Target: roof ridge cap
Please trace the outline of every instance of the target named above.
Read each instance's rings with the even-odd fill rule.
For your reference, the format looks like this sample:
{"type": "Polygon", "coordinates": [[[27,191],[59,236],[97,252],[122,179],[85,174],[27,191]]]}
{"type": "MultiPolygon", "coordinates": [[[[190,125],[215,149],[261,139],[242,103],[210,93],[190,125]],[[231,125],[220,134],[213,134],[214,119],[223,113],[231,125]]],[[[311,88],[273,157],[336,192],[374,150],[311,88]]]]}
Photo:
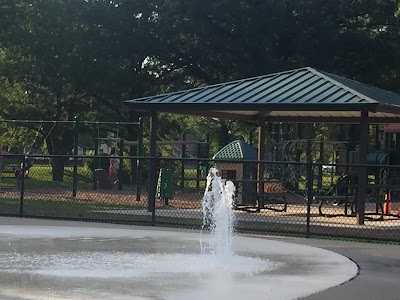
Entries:
{"type": "MultiPolygon", "coordinates": [[[[322,71],[320,71],[311,67],[306,67],[309,71],[325,79],[339,87],[344,89],[361,98],[366,100],[372,104],[379,104],[379,102],[349,87],[322,73],[322,71]]],[[[336,75],[337,76],[342,77],[348,80],[352,80],[342,76],[336,75]]]]}
{"type": "Polygon", "coordinates": [[[239,148],[241,155],[241,157],[245,158],[244,157],[243,146],[243,142],[245,141],[241,142],[243,140],[238,140],[237,144],[238,143],[239,144],[239,148]]]}

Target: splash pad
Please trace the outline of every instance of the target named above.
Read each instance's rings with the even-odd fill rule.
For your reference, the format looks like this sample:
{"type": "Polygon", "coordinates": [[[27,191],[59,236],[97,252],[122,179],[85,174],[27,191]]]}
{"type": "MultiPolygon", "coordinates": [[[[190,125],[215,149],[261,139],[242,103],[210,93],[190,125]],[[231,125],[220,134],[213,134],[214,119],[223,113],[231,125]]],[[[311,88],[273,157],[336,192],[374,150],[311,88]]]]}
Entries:
{"type": "Polygon", "coordinates": [[[0,298],[13,300],[22,299],[50,299],[54,300],[75,299],[259,299],[294,299],[314,293],[347,281],[357,274],[357,266],[348,259],[332,252],[312,247],[253,237],[232,236],[234,217],[230,209],[232,186],[220,180],[215,171],[209,174],[209,179],[204,196],[203,208],[206,222],[210,227],[211,234],[202,233],[199,241],[199,232],[139,229],[135,228],[121,229],[116,226],[81,227],[57,226],[58,222],[50,222],[53,226],[36,226],[37,221],[31,220],[31,226],[13,225],[0,225],[0,298]]]}

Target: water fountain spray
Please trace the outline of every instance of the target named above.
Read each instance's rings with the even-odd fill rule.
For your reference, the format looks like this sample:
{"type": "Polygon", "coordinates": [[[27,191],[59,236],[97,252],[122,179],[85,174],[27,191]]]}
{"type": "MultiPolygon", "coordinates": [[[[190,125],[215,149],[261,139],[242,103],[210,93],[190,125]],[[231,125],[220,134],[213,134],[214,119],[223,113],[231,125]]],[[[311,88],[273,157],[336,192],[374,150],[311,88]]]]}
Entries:
{"type": "Polygon", "coordinates": [[[234,230],[234,218],[233,209],[235,187],[232,181],[224,181],[218,174],[218,170],[215,168],[211,168],[208,174],[206,187],[202,201],[203,215],[203,222],[202,231],[208,227],[211,233],[210,242],[204,246],[200,238],[202,253],[207,253],[215,255],[220,261],[229,261],[233,254],[232,249],[232,242],[234,230]]]}

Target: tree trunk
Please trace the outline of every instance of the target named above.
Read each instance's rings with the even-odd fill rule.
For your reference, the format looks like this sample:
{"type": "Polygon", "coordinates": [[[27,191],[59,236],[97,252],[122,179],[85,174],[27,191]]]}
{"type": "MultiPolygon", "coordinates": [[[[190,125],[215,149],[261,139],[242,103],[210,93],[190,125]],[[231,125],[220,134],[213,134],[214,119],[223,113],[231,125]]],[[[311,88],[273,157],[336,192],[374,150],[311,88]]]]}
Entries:
{"type": "MultiPolygon", "coordinates": [[[[65,157],[52,157],[50,160],[52,168],[52,177],[53,181],[58,181],[62,182],[64,178],[65,157]]],[[[58,154],[57,148],[58,148],[56,144],[49,136],[46,140],[46,144],[49,154],[54,155],[58,154]]]]}
{"type": "Polygon", "coordinates": [[[52,175],[53,181],[58,181],[62,182],[64,178],[64,171],[65,161],[65,157],[54,157],[51,159],[52,171],[52,175]]]}

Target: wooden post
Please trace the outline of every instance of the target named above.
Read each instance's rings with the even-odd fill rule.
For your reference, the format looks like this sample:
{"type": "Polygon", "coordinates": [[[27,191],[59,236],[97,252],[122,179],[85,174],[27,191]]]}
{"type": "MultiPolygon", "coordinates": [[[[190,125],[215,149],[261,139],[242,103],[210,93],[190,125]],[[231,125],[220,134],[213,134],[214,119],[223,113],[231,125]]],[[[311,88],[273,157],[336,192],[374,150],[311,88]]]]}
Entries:
{"type": "MultiPolygon", "coordinates": [[[[300,140],[302,140],[303,136],[303,125],[302,123],[298,123],[297,126],[297,138],[300,140]]],[[[303,152],[303,150],[299,149],[297,145],[296,147],[296,154],[295,152],[296,157],[296,161],[299,162],[300,162],[300,159],[303,152]]],[[[297,180],[295,180],[294,186],[296,191],[300,190],[299,189],[299,181],[297,180]]]]}
{"type": "Polygon", "coordinates": [[[261,182],[264,178],[264,163],[259,162],[265,160],[265,142],[266,132],[265,119],[263,119],[259,121],[258,128],[258,169],[257,175],[258,185],[258,193],[262,193],[264,190],[264,186],[263,182],[261,182]]]}
{"type": "MultiPolygon", "coordinates": [[[[367,183],[368,174],[367,167],[365,166],[363,167],[359,167],[358,172],[358,181],[357,202],[356,215],[357,221],[359,225],[363,225],[365,220],[365,203],[368,181],[367,183]]],[[[363,165],[367,165],[368,143],[369,120],[368,119],[368,111],[361,111],[360,127],[359,158],[359,164],[363,165]]]]}

